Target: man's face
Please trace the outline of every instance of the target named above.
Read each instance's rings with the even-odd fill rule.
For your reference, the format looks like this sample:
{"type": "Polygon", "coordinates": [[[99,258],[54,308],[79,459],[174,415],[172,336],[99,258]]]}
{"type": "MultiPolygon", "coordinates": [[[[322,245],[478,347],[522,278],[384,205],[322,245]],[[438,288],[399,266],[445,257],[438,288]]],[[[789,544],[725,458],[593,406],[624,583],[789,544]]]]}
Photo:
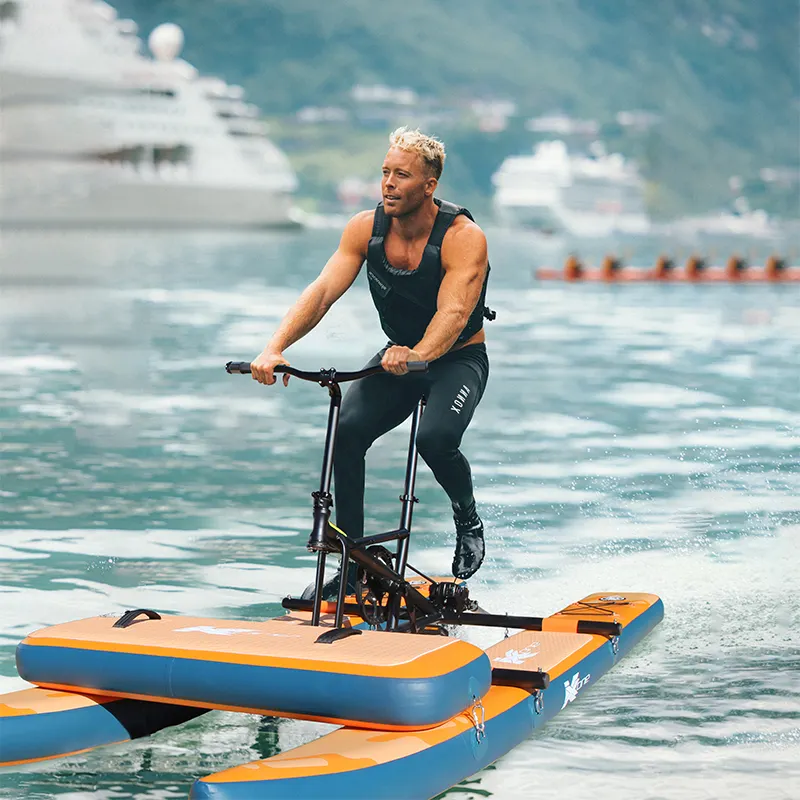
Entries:
{"type": "Polygon", "coordinates": [[[411,214],[421,207],[425,199],[433,194],[437,181],[429,173],[422,157],[415,153],[395,148],[390,148],[383,163],[381,188],[385,214],[391,217],[401,217],[411,214]]]}

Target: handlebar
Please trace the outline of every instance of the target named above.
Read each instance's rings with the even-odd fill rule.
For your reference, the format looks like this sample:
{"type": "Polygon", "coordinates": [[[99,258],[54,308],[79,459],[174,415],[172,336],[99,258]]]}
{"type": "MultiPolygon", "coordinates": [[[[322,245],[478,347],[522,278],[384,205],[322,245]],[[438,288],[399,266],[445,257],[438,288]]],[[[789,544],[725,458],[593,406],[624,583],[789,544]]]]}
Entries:
{"type": "MultiPolygon", "coordinates": [[[[302,380],[319,383],[323,385],[353,381],[384,372],[383,368],[379,365],[358,371],[347,371],[339,372],[333,368],[314,371],[302,371],[289,366],[279,364],[274,367],[274,372],[288,374],[302,380]]],[[[230,374],[251,374],[251,362],[227,362],[225,369],[230,374]]],[[[407,362],[408,372],[425,372],[428,368],[428,361],[407,362]]]]}

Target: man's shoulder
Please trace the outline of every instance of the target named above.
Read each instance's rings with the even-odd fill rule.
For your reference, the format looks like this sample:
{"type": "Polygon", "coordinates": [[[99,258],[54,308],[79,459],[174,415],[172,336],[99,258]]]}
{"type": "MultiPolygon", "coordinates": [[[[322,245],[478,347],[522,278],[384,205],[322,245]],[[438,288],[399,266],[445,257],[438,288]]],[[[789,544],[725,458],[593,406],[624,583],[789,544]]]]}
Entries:
{"type": "Polygon", "coordinates": [[[458,214],[453,220],[445,236],[445,241],[454,239],[465,240],[485,239],[485,234],[479,225],[473,220],[464,214],[458,214]]]}
{"type": "Polygon", "coordinates": [[[347,225],[355,230],[362,231],[367,231],[371,234],[372,229],[374,222],[376,213],[376,209],[368,209],[357,212],[349,221],[347,225]]]}
{"type": "Polygon", "coordinates": [[[376,212],[376,208],[372,208],[359,211],[351,218],[350,222],[354,222],[363,224],[367,220],[371,223],[374,219],[376,212]]]}
{"type": "Polygon", "coordinates": [[[345,226],[343,234],[360,239],[364,238],[368,239],[371,237],[375,215],[375,209],[369,209],[358,212],[352,216],[345,226]]]}
{"type": "Polygon", "coordinates": [[[471,260],[475,258],[486,261],[488,245],[485,234],[478,224],[463,214],[459,214],[453,221],[446,233],[442,243],[442,253],[443,265],[446,270],[449,263],[460,263],[463,259],[471,260]]]}

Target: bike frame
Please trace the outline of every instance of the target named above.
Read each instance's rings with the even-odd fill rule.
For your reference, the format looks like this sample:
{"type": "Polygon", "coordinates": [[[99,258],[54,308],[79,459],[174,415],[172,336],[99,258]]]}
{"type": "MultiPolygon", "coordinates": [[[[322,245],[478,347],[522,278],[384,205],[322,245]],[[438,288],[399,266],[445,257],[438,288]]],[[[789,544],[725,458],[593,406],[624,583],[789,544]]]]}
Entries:
{"type": "MultiPolygon", "coordinates": [[[[469,625],[512,628],[541,631],[544,618],[465,612],[465,602],[459,603],[459,591],[467,587],[451,582],[435,582],[407,563],[414,502],[418,502],[414,494],[418,457],[416,438],[425,405],[425,397],[421,397],[413,413],[401,506],[400,526],[394,530],[353,539],[330,523],[333,498],[330,491],[333,471],[333,463],[342,396],[340,384],[369,377],[384,372],[379,365],[355,372],[338,372],[334,369],[307,372],[279,364],[273,371],[316,383],[328,389],[330,401],[319,489],[313,493],[313,524],[307,547],[317,554],[314,600],[285,598],[281,605],[288,610],[312,611],[312,625],[320,625],[325,566],[328,553],[339,553],[341,557],[341,579],[336,603],[334,627],[320,635],[316,641],[327,644],[361,632],[358,628],[344,627],[344,614],[362,615],[360,604],[346,603],[348,566],[352,560],[371,578],[377,580],[388,596],[385,611],[385,630],[418,632],[435,625],[469,625]],[[397,541],[393,569],[369,553],[368,547],[397,541]],[[406,569],[410,569],[428,581],[432,597],[426,597],[405,579],[406,569]],[[445,590],[438,595],[438,603],[432,602],[433,589],[445,590]]],[[[576,620],[576,632],[614,637],[621,635],[621,624],[612,621],[576,620]]],[[[227,362],[226,371],[232,374],[250,374],[250,364],[246,362],[227,362]]],[[[409,372],[426,371],[426,362],[409,362],[409,372]]],[[[468,600],[468,592],[462,592],[463,601],[468,600]]]]}
{"type": "MultiPolygon", "coordinates": [[[[405,580],[413,506],[417,499],[414,495],[418,456],[416,437],[425,405],[425,398],[421,397],[413,413],[403,492],[401,496],[401,516],[399,528],[354,539],[329,523],[333,499],[330,491],[341,401],[341,388],[334,375],[327,385],[330,397],[330,403],[319,490],[312,494],[314,519],[307,547],[318,554],[315,584],[315,597],[312,608],[312,624],[317,625],[320,619],[325,565],[328,552],[341,553],[340,581],[334,626],[341,629],[343,622],[349,564],[351,560],[370,574],[383,580],[391,594],[398,594],[387,621],[387,629],[392,630],[399,622],[399,588],[410,588],[405,580]],[[397,542],[394,571],[367,553],[369,546],[397,542]]],[[[427,614],[436,610],[420,593],[417,602],[427,614]]]]}

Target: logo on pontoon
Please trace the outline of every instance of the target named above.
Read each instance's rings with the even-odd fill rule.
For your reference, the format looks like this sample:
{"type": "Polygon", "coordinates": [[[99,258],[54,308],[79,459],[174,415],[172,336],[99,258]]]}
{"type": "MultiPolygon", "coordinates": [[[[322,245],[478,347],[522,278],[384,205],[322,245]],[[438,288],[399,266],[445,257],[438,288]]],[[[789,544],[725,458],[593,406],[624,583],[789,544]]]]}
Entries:
{"type": "Polygon", "coordinates": [[[230,636],[242,633],[259,634],[260,631],[252,629],[230,628],[219,628],[212,626],[197,626],[178,629],[174,632],[195,632],[204,633],[217,636],[230,636]]]}
{"type": "Polygon", "coordinates": [[[563,704],[561,708],[565,708],[568,704],[577,698],[579,690],[589,682],[591,676],[588,674],[583,678],[580,677],[580,673],[575,673],[572,677],[571,681],[564,681],[565,692],[565,696],[563,704]]]}
{"type": "Polygon", "coordinates": [[[600,601],[622,601],[626,600],[626,596],[614,595],[604,596],[599,598],[600,601]]]}
{"type": "Polygon", "coordinates": [[[540,644],[535,642],[520,650],[516,650],[512,649],[507,651],[504,657],[498,657],[492,660],[498,663],[505,663],[518,665],[522,664],[529,659],[538,655],[540,644]]]}
{"type": "Polygon", "coordinates": [[[231,636],[239,634],[249,634],[274,637],[279,638],[299,638],[299,634],[279,633],[252,629],[230,628],[220,628],[213,626],[195,626],[175,630],[174,632],[197,632],[217,636],[231,636]]]}

